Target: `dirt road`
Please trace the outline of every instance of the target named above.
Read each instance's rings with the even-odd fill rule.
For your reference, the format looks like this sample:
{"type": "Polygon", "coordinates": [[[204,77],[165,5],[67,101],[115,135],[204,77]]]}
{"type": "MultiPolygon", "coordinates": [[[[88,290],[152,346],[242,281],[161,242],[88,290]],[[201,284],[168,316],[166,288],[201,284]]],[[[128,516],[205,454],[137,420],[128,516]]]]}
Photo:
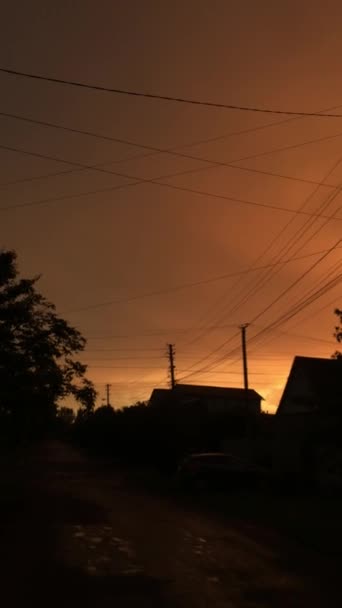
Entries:
{"type": "Polygon", "coordinates": [[[3,606],[95,607],[184,608],[262,608],[329,607],[339,604],[330,598],[329,588],[310,567],[297,568],[301,560],[295,547],[296,559],[292,560],[288,543],[249,533],[178,503],[135,489],[122,473],[95,466],[77,451],[57,442],[49,442],[26,455],[15,469],[2,475],[2,491],[0,503],[1,527],[1,593],[3,606]]]}

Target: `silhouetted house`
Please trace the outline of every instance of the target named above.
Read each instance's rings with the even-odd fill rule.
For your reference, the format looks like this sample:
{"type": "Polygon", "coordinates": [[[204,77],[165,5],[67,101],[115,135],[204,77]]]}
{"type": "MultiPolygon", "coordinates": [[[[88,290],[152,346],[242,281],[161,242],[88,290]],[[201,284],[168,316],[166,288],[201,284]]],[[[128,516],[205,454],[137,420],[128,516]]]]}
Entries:
{"type": "Polygon", "coordinates": [[[153,390],[149,400],[148,405],[155,408],[164,408],[172,405],[173,392],[169,389],[162,389],[158,388],[153,390]]]}
{"type": "Polygon", "coordinates": [[[202,451],[214,451],[226,449],[226,441],[230,439],[237,443],[246,437],[248,427],[253,425],[261,418],[260,414],[262,397],[252,389],[247,391],[243,389],[181,384],[177,384],[173,389],[155,389],[152,393],[149,402],[149,411],[152,423],[157,425],[159,436],[164,437],[160,449],[161,453],[169,440],[170,449],[176,451],[183,456],[187,453],[202,451]]]}
{"type": "Polygon", "coordinates": [[[310,414],[319,413],[323,416],[342,413],[342,360],[338,359],[328,359],[296,356],[294,360],[286,385],[277,410],[277,416],[296,414],[310,414]]]}
{"type": "Polygon", "coordinates": [[[257,415],[261,413],[261,402],[262,398],[257,392],[252,389],[244,390],[246,389],[208,386],[180,384],[177,384],[174,389],[154,389],[149,401],[149,405],[154,408],[159,408],[180,407],[204,411],[209,414],[240,414],[245,413],[257,415]]]}
{"type": "Polygon", "coordinates": [[[296,475],[324,483],[335,482],[342,478],[342,451],[340,446],[341,442],[342,420],[342,360],[305,357],[296,356],[294,360],[287,382],[276,413],[273,455],[273,464],[276,471],[286,474],[296,475]]]}

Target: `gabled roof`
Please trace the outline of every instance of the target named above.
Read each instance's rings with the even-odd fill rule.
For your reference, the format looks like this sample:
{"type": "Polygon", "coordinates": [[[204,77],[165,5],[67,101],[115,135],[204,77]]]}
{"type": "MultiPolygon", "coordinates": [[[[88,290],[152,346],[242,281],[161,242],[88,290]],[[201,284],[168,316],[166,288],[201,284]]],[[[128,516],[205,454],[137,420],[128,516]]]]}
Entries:
{"type": "MultiPolygon", "coordinates": [[[[181,394],[202,397],[214,397],[230,399],[240,399],[244,400],[246,396],[246,392],[244,388],[239,388],[221,387],[200,385],[176,384],[174,391],[179,394],[181,394]]],[[[264,399],[253,389],[248,389],[247,391],[249,399],[250,398],[264,399]]]]}
{"type": "MultiPolygon", "coordinates": [[[[240,400],[243,401],[246,399],[246,392],[244,388],[238,388],[220,387],[199,385],[177,384],[174,389],[154,389],[150,399],[150,404],[157,405],[164,404],[172,400],[175,396],[179,398],[186,397],[199,400],[201,399],[218,398],[236,402],[240,400]]],[[[248,399],[258,400],[258,401],[263,399],[254,389],[248,389],[248,399]]]]}
{"type": "Polygon", "coordinates": [[[342,359],[330,359],[296,356],[293,362],[287,382],[277,410],[277,414],[287,414],[320,411],[326,412],[338,409],[342,409],[342,359]]]}
{"type": "Polygon", "coordinates": [[[171,400],[172,395],[172,391],[169,389],[154,389],[152,392],[151,396],[149,401],[150,405],[156,406],[164,404],[169,401],[171,400]]]}

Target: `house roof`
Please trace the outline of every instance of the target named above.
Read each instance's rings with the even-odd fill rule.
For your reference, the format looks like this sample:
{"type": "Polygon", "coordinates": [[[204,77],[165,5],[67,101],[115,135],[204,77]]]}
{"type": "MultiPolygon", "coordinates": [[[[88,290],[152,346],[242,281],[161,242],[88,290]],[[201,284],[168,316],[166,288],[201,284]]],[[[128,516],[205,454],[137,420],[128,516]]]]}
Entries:
{"type": "Polygon", "coordinates": [[[172,395],[172,391],[169,389],[154,389],[152,392],[149,402],[154,404],[153,405],[165,404],[164,403],[169,400],[172,395]]]}
{"type": "Polygon", "coordinates": [[[277,410],[277,414],[283,414],[303,412],[320,411],[341,407],[342,411],[342,359],[330,359],[296,356],[293,362],[287,382],[277,410]]]}
{"type": "MultiPolygon", "coordinates": [[[[190,397],[199,399],[204,398],[219,398],[229,400],[239,400],[244,401],[246,396],[246,392],[244,388],[238,388],[220,387],[199,385],[177,384],[173,390],[167,389],[154,389],[152,393],[150,401],[155,405],[163,404],[175,396],[182,397],[190,397]]],[[[254,389],[248,389],[248,398],[261,400],[263,399],[254,389]]]]}
{"type": "MultiPolygon", "coordinates": [[[[219,387],[213,386],[198,385],[176,384],[174,391],[182,394],[201,397],[217,397],[229,399],[245,399],[246,394],[246,390],[242,388],[219,387]]],[[[264,399],[253,389],[248,389],[247,392],[249,398],[253,398],[264,399]]]]}

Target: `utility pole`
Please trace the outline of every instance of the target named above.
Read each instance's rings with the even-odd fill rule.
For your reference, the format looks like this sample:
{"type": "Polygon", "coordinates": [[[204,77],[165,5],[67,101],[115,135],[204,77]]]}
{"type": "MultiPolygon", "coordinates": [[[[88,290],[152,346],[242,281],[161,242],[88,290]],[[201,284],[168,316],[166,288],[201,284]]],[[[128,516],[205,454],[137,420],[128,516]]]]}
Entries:
{"type": "Polygon", "coordinates": [[[250,450],[250,445],[252,434],[251,420],[250,419],[248,408],[248,375],[247,358],[246,335],[246,330],[249,324],[250,323],[243,323],[243,325],[240,325],[241,333],[242,354],[243,368],[243,381],[245,392],[245,410],[246,422],[245,431],[247,446],[247,450],[250,450]]]}
{"type": "Polygon", "coordinates": [[[175,365],[174,361],[175,355],[175,348],[173,344],[168,344],[168,352],[169,364],[170,384],[170,389],[174,389],[176,384],[175,375],[175,365]]]}
{"type": "Polygon", "coordinates": [[[106,384],[106,406],[109,407],[110,407],[110,390],[111,386],[110,384],[106,384]]]}
{"type": "MultiPolygon", "coordinates": [[[[243,381],[245,392],[245,412],[247,416],[248,421],[248,377],[247,358],[246,335],[246,330],[249,324],[250,323],[243,323],[243,325],[240,325],[241,333],[242,354],[243,370],[243,381]]],[[[247,439],[249,435],[249,426],[247,420],[246,431],[247,439]]]]}
{"type": "Polygon", "coordinates": [[[242,347],[243,365],[244,383],[244,387],[247,392],[248,388],[248,374],[247,359],[246,338],[246,329],[249,325],[250,324],[246,323],[240,326],[241,331],[242,347]]]}

